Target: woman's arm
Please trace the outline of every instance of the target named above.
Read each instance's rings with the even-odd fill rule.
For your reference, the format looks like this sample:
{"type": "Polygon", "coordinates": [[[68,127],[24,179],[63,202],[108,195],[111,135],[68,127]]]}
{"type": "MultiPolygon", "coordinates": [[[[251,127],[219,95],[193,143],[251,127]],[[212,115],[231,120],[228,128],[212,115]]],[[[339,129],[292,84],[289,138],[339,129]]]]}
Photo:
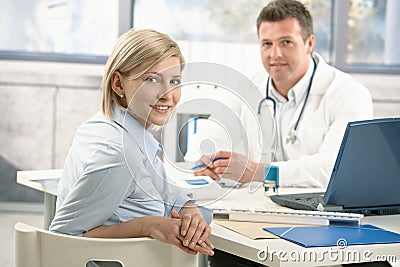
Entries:
{"type": "Polygon", "coordinates": [[[92,229],[83,234],[84,237],[107,238],[123,238],[146,237],[151,237],[165,243],[174,245],[178,247],[189,254],[196,255],[198,252],[209,255],[213,254],[211,249],[200,245],[202,244],[189,247],[183,244],[184,237],[180,233],[182,223],[182,219],[176,218],[168,218],[160,216],[145,216],[121,223],[107,226],[99,226],[92,229]]]}
{"type": "Polygon", "coordinates": [[[209,252],[208,254],[212,256],[214,247],[209,239],[211,232],[211,228],[204,219],[200,211],[196,205],[188,201],[181,209],[178,213],[175,209],[171,213],[171,218],[182,218],[182,224],[180,230],[180,234],[183,238],[183,245],[188,247],[193,250],[198,246],[200,246],[209,252]]]}

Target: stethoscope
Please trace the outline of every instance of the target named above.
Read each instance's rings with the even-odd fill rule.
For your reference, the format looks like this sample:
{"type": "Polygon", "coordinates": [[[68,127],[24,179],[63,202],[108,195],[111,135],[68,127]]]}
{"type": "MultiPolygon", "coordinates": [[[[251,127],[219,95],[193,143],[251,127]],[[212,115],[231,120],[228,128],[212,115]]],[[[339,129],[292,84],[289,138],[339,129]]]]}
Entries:
{"type": "MultiPolygon", "coordinates": [[[[288,135],[286,139],[286,143],[289,143],[294,144],[297,140],[297,132],[298,126],[302,116],[309,97],[317,65],[315,60],[312,56],[312,58],[314,65],[313,70],[307,90],[305,99],[301,110],[298,118],[293,129],[289,131],[288,135]]],[[[267,81],[266,88],[266,96],[260,102],[258,106],[258,113],[260,116],[261,112],[261,107],[263,103],[267,101],[271,101],[273,108],[273,114],[275,118],[276,112],[276,100],[269,96],[269,86],[270,78],[269,76],[267,81]]]]}

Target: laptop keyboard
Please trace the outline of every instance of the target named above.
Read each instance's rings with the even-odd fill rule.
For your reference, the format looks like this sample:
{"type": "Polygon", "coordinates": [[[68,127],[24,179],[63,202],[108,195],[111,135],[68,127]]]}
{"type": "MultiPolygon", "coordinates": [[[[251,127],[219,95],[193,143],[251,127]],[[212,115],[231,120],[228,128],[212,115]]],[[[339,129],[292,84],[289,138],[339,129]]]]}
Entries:
{"type": "Polygon", "coordinates": [[[303,198],[297,198],[294,200],[301,202],[302,202],[308,205],[315,207],[315,209],[318,207],[319,203],[323,203],[323,199],[319,197],[305,197],[303,198]]]}
{"type": "Polygon", "coordinates": [[[280,205],[285,206],[296,209],[311,210],[321,210],[320,207],[325,207],[323,199],[324,195],[323,191],[318,193],[297,194],[285,195],[274,195],[270,197],[272,201],[280,205]]]}

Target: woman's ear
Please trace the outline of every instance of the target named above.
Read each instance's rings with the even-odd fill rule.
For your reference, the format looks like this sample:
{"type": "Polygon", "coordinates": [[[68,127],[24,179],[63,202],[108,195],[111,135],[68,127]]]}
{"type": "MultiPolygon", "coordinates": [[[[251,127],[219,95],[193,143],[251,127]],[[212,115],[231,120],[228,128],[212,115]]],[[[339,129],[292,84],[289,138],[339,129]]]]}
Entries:
{"type": "Polygon", "coordinates": [[[111,79],[111,85],[112,89],[116,94],[122,98],[125,94],[123,88],[122,79],[122,75],[120,72],[116,71],[112,74],[111,79]]]}

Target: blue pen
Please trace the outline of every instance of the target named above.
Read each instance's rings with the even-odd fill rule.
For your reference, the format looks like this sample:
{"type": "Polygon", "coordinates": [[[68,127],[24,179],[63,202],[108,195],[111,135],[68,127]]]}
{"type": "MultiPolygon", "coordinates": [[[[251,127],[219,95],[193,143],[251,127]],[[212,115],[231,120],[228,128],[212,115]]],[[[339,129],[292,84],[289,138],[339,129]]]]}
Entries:
{"type": "MultiPolygon", "coordinates": [[[[201,163],[197,165],[196,165],[191,168],[192,170],[195,169],[203,167],[207,166],[206,165],[205,163],[201,163]]],[[[218,157],[214,159],[213,158],[212,162],[216,162],[215,161],[223,159],[224,158],[220,158],[218,157]]]]}

